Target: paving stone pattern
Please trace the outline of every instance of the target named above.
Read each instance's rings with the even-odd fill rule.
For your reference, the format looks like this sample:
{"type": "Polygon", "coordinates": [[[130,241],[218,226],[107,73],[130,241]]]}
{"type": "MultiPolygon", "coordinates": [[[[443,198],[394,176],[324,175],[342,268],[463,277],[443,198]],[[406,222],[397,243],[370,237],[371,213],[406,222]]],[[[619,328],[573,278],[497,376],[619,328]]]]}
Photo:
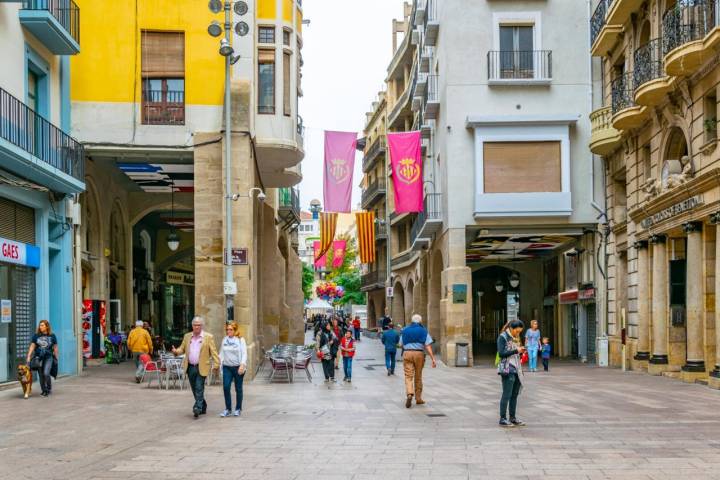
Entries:
{"type": "Polygon", "coordinates": [[[387,377],[383,367],[383,353],[377,339],[360,341],[352,385],[324,386],[320,365],[315,365],[314,382],[309,384],[301,371],[295,384],[269,384],[261,378],[247,384],[242,418],[218,418],[223,405],[220,386],[208,387],[209,415],[193,420],[190,391],[160,391],[133,383],[131,363],[90,368],[84,376],[59,380],[50,399],[40,398],[37,389],[30,400],[22,400],[19,388],[0,393],[0,479],[261,479],[265,480],[462,479],[720,479],[720,393],[703,386],[682,383],[677,380],[553,361],[550,373],[526,374],[518,415],[529,424],[525,428],[501,429],[496,425],[500,382],[491,364],[471,369],[449,368],[425,369],[425,405],[404,409],[403,376],[387,377]]]}

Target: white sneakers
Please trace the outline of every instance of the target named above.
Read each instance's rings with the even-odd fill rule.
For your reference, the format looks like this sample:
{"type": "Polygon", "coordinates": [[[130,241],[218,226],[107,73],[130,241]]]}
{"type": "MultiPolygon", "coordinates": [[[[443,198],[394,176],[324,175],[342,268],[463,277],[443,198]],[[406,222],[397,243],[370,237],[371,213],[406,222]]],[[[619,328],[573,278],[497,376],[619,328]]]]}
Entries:
{"type": "MultiPolygon", "coordinates": [[[[231,414],[230,410],[226,410],[228,409],[224,410],[218,415],[221,417],[227,417],[231,416],[231,414]]],[[[241,414],[241,410],[237,409],[232,412],[232,416],[239,417],[241,414]]]]}

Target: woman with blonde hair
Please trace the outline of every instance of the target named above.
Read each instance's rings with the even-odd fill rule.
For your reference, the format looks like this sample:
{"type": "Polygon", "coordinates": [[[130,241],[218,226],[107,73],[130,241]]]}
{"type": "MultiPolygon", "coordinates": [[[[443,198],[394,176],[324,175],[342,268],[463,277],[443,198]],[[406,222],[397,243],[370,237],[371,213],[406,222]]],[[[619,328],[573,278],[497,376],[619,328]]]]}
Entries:
{"type": "Polygon", "coordinates": [[[238,327],[237,323],[233,321],[226,325],[226,335],[222,342],[219,356],[222,367],[223,387],[225,403],[225,409],[219,416],[226,417],[230,416],[231,411],[233,416],[240,416],[242,408],[243,392],[243,381],[247,366],[247,348],[245,339],[239,336],[238,327]],[[231,390],[230,389],[233,382],[235,382],[236,400],[236,406],[235,410],[231,410],[232,405],[231,390]]]}
{"type": "Polygon", "coordinates": [[[26,362],[30,365],[32,359],[37,357],[36,363],[38,367],[39,382],[41,387],[43,398],[51,394],[51,377],[54,365],[57,361],[58,353],[58,344],[56,336],[52,332],[48,320],[41,320],[38,325],[37,331],[32,337],[30,345],[28,350],[26,362]]]}

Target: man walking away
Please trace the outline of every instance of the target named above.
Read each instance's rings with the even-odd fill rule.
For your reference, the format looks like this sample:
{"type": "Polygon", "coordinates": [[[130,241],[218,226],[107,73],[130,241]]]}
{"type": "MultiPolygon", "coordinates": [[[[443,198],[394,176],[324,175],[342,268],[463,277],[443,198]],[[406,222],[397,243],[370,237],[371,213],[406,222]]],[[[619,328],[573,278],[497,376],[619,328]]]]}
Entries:
{"type": "Polygon", "coordinates": [[[400,337],[399,333],[395,330],[391,321],[389,324],[389,328],[382,333],[381,338],[381,342],[383,343],[385,351],[385,362],[388,376],[394,375],[396,363],[396,356],[397,344],[399,343],[400,337]]]}
{"type": "Polygon", "coordinates": [[[405,404],[406,408],[410,408],[412,404],[413,395],[417,405],[421,405],[425,403],[422,399],[422,392],[423,388],[422,377],[422,372],[425,361],[425,351],[431,357],[432,363],[432,368],[436,368],[436,361],[431,346],[433,341],[429,333],[421,324],[422,318],[419,314],[414,314],[411,319],[411,324],[404,328],[401,335],[401,344],[403,348],[403,356],[405,380],[406,392],[406,400],[405,404]]]}
{"type": "Polygon", "coordinates": [[[201,414],[206,414],[207,404],[204,397],[205,380],[211,369],[215,371],[219,370],[220,362],[213,336],[203,330],[204,326],[204,318],[197,316],[192,319],[192,331],[184,335],[181,347],[172,349],[173,355],[185,354],[182,366],[183,370],[187,372],[189,382],[195,400],[193,408],[193,412],[195,419],[201,414]],[[213,363],[211,368],[211,359],[213,363]]]}
{"type": "Polygon", "coordinates": [[[143,322],[138,320],[134,329],[131,330],[127,340],[128,349],[132,352],[135,359],[136,368],[135,377],[136,383],[140,383],[142,375],[143,367],[142,363],[140,361],[140,356],[143,354],[147,354],[152,355],[153,350],[152,341],[149,333],[143,327],[143,322]]]}
{"type": "Polygon", "coordinates": [[[354,338],[357,342],[361,340],[361,324],[359,316],[355,316],[354,320],[352,321],[352,325],[354,334],[354,338]]]}

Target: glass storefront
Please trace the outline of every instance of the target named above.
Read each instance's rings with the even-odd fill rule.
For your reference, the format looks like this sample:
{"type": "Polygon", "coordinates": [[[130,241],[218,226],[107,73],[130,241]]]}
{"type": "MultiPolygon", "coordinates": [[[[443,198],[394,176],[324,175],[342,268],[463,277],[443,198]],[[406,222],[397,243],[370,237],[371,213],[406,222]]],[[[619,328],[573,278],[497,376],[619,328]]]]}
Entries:
{"type": "Polygon", "coordinates": [[[30,267],[16,265],[0,262],[0,383],[15,380],[16,376],[15,372],[18,365],[24,363],[27,351],[33,331],[35,312],[35,269],[30,267]]]}

